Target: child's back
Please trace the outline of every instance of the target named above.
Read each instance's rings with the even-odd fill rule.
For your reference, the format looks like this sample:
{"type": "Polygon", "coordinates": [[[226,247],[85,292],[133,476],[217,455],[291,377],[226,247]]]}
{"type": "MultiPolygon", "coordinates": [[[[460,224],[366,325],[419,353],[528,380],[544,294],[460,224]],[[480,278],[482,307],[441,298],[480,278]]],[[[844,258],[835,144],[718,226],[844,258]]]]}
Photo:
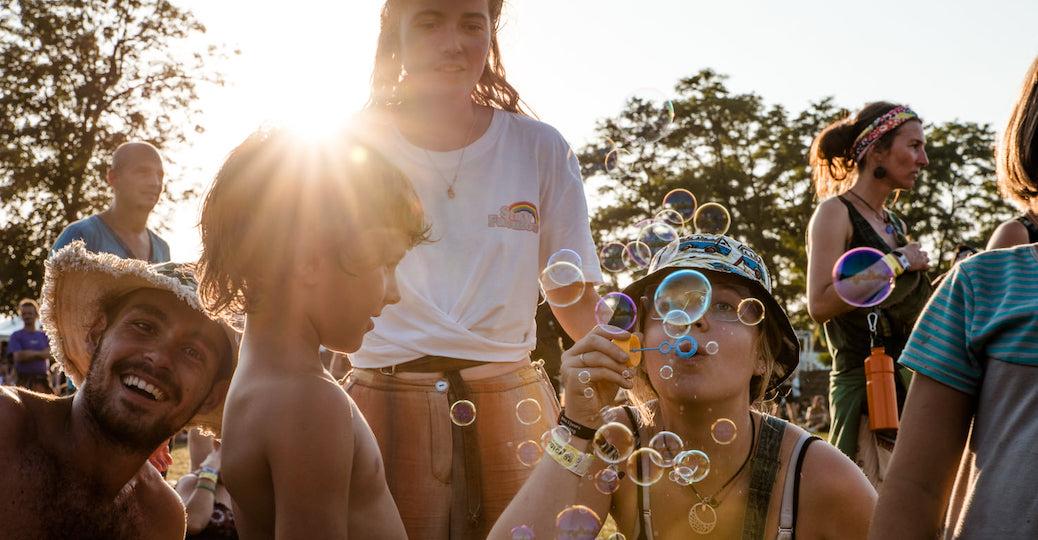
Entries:
{"type": "Polygon", "coordinates": [[[239,367],[241,376],[233,381],[224,414],[235,419],[223,432],[224,480],[234,498],[237,527],[243,538],[345,536],[360,538],[404,538],[405,534],[397,509],[386,485],[380,452],[372,432],[350,398],[321,367],[316,350],[304,369],[271,368],[262,354],[250,354],[245,343],[239,367]]]}

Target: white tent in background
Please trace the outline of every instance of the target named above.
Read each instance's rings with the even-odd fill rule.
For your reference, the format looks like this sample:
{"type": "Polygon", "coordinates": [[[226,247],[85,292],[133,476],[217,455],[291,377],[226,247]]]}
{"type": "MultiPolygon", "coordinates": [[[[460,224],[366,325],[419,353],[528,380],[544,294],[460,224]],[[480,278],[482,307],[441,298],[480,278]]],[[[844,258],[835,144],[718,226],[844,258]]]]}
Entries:
{"type": "Polygon", "coordinates": [[[23,328],[23,323],[20,318],[0,317],[0,340],[6,341],[12,333],[23,328]]]}

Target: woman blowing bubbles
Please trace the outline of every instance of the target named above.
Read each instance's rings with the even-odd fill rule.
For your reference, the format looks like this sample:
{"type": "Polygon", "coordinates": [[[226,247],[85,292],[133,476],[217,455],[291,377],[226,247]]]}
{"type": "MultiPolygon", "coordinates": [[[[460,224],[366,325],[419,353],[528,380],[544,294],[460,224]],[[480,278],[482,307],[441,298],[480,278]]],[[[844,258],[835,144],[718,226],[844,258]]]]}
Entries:
{"type": "Polygon", "coordinates": [[[694,235],[657,255],[647,275],[623,291],[639,303],[635,328],[644,333],[644,357],[636,367],[628,364],[628,354],[611,339],[626,340],[630,334],[599,326],[564,354],[562,373],[566,395],[562,423],[570,427],[572,436],[556,431],[533,475],[495,525],[491,538],[594,538],[608,513],[626,538],[774,538],[781,529],[803,538],[865,538],[876,494],[858,468],[837,450],[795,426],[755,411],[753,407],[791,375],[798,362],[797,340],[787,317],[770,294],[771,279],[762,259],[747,246],[728,236],[694,235]],[[660,297],[680,298],[684,284],[701,285],[704,276],[713,288],[710,300],[695,323],[677,332],[658,319],[656,307],[660,297]],[[635,406],[601,410],[620,387],[627,389],[635,406]]]}

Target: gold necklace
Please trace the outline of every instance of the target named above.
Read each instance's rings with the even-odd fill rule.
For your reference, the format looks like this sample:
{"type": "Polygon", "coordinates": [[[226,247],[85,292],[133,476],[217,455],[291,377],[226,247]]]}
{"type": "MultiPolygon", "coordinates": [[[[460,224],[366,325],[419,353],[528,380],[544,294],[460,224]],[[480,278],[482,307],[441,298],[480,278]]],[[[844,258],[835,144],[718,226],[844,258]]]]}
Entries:
{"type": "Polygon", "coordinates": [[[447,185],[447,194],[450,199],[454,199],[456,195],[454,188],[459,176],[460,170],[466,150],[469,145],[469,139],[476,124],[478,119],[478,114],[474,112],[473,120],[463,142],[461,153],[452,178],[449,182],[436,165],[427,149],[423,149],[432,167],[440,177],[447,185]]]}

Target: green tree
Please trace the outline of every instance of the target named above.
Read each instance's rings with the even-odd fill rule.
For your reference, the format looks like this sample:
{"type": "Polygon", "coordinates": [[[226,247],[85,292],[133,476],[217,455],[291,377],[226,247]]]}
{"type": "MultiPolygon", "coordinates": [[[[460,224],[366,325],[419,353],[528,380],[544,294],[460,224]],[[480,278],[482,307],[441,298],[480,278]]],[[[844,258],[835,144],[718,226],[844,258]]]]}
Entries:
{"type": "MultiPolygon", "coordinates": [[[[194,105],[200,83],[223,84],[220,76],[206,69],[206,60],[223,55],[215,45],[193,50],[183,41],[206,32],[192,14],[165,0],[13,0],[0,7],[0,307],[7,312],[18,297],[37,297],[49,247],[66,224],[104,207],[108,201],[104,175],[113,149],[128,139],[143,140],[167,150],[185,142],[190,134],[204,130],[194,122],[198,112],[194,105]]],[[[184,194],[170,194],[176,200],[184,194]]]]}
{"type": "MultiPolygon", "coordinates": [[[[596,178],[603,203],[592,219],[592,229],[599,244],[613,240],[629,242],[636,233],[633,224],[656,215],[665,194],[676,187],[690,190],[702,203],[719,202],[731,211],[732,224],[729,234],[749,243],[767,257],[775,279],[775,292],[798,328],[816,328],[805,311],[807,224],[818,202],[813,190],[808,163],[810,143],[827,124],[848,114],[828,97],[812,103],[803,111],[794,114],[779,105],[768,105],[755,93],[732,93],[725,85],[726,77],[706,69],[678,82],[672,97],[675,116],[672,130],[657,141],[651,136],[660,108],[645,100],[632,99],[618,115],[600,121],[594,138],[580,154],[585,177],[596,178]]],[[[999,220],[1009,215],[993,186],[993,133],[988,126],[955,122],[927,127],[930,163],[912,193],[901,196],[895,206],[913,226],[914,237],[946,254],[959,241],[981,246],[999,220]]]]}

